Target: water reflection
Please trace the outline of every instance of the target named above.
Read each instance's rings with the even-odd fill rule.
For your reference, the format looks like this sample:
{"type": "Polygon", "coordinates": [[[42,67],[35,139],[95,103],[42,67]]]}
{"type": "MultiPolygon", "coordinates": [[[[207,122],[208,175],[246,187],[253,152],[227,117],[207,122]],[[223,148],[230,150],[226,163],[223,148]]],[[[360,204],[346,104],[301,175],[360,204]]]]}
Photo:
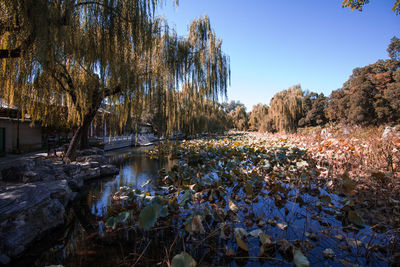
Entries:
{"type": "Polygon", "coordinates": [[[145,156],[145,149],[150,149],[153,147],[140,147],[127,150],[113,151],[107,155],[112,163],[120,167],[120,173],[113,178],[109,179],[104,179],[93,182],[88,193],[88,205],[91,209],[91,213],[97,216],[102,217],[106,215],[111,206],[112,196],[123,186],[127,186],[133,188],[140,188],[152,192],[159,183],[158,170],[162,168],[169,169],[173,166],[173,161],[166,159],[161,160],[151,159],[145,156]],[[149,180],[153,181],[143,187],[141,186],[149,180]]]}
{"type": "Polygon", "coordinates": [[[90,183],[80,199],[72,205],[67,216],[67,225],[55,236],[50,238],[41,244],[38,244],[34,254],[39,256],[30,256],[21,260],[17,265],[24,266],[45,266],[52,265],[75,266],[113,266],[117,263],[123,261],[124,257],[132,251],[135,251],[135,243],[129,240],[135,240],[135,236],[121,237],[112,240],[108,239],[102,239],[104,226],[103,225],[103,217],[107,216],[111,211],[112,205],[112,196],[119,190],[121,186],[129,186],[135,188],[140,188],[152,192],[159,183],[159,177],[158,170],[162,168],[168,170],[173,166],[174,162],[167,159],[162,160],[150,159],[145,156],[145,149],[152,149],[152,147],[141,147],[111,152],[107,155],[112,163],[120,168],[120,173],[114,177],[96,180],[90,183]],[[140,187],[151,178],[152,183],[140,187]]]}

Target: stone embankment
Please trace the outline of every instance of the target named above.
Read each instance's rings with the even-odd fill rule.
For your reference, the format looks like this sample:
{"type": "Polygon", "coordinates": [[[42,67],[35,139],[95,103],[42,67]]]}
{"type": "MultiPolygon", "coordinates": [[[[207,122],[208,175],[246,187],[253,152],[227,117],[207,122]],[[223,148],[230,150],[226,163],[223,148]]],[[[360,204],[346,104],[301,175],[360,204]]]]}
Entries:
{"type": "Polygon", "coordinates": [[[1,170],[0,195],[0,265],[9,263],[11,259],[21,255],[32,243],[58,227],[63,225],[65,221],[65,214],[67,207],[76,197],[79,191],[83,188],[85,180],[116,175],[120,170],[112,165],[108,164],[108,160],[104,155],[104,151],[97,149],[89,149],[79,152],[76,161],[66,164],[54,158],[46,158],[42,156],[36,156],[16,161],[1,170]]]}

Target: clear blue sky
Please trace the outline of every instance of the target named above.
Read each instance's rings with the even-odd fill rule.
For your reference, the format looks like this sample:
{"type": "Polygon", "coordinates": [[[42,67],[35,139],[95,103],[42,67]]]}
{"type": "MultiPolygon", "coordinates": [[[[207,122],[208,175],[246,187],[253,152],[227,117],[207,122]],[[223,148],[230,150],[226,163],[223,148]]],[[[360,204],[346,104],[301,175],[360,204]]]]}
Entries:
{"type": "Polygon", "coordinates": [[[274,94],[293,85],[300,83],[303,89],[330,95],[331,91],[340,88],[350,75],[355,67],[361,67],[375,62],[379,59],[388,59],[386,50],[391,38],[395,35],[400,38],[400,15],[396,16],[391,9],[395,0],[373,0],[360,12],[341,8],[341,0],[191,0],[180,0],[177,8],[173,7],[172,0],[165,0],[166,4],[157,12],[168,20],[170,25],[175,27],[179,35],[186,36],[188,24],[195,18],[208,14],[213,28],[218,36],[223,39],[223,50],[230,56],[232,77],[231,85],[228,89],[228,100],[238,100],[245,104],[249,112],[256,103],[268,104],[274,94]]]}

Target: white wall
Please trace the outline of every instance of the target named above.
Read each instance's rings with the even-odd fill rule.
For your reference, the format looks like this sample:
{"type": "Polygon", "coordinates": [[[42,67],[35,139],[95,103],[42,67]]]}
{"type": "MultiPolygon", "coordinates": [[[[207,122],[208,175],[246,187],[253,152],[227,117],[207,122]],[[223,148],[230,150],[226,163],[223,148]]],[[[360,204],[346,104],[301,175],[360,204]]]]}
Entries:
{"type": "MultiPolygon", "coordinates": [[[[30,127],[30,122],[19,122],[19,134],[20,146],[21,150],[29,150],[41,148],[42,144],[42,130],[40,126],[35,125],[32,127],[30,127]]],[[[12,152],[16,148],[17,142],[17,121],[6,118],[0,118],[0,128],[5,128],[5,148],[6,152],[12,152]]]]}

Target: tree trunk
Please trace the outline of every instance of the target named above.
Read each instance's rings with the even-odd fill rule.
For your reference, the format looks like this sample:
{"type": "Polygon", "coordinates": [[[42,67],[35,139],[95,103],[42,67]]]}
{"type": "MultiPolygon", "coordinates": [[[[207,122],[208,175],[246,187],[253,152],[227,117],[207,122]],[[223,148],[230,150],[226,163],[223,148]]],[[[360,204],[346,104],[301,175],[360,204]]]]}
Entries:
{"type": "MultiPolygon", "coordinates": [[[[65,159],[73,161],[76,159],[76,151],[78,147],[78,146],[83,139],[84,137],[82,136],[86,136],[86,141],[87,139],[87,134],[88,128],[90,124],[94,118],[96,114],[101,102],[93,108],[89,113],[85,115],[82,125],[78,127],[70,143],[67,151],[64,157],[65,159]]],[[[81,148],[85,146],[87,143],[85,144],[81,144],[81,148]]]]}
{"type": "Polygon", "coordinates": [[[89,124],[85,125],[82,126],[82,133],[80,139],[80,150],[87,149],[89,147],[88,134],[89,127],[91,122],[89,124]]]}

